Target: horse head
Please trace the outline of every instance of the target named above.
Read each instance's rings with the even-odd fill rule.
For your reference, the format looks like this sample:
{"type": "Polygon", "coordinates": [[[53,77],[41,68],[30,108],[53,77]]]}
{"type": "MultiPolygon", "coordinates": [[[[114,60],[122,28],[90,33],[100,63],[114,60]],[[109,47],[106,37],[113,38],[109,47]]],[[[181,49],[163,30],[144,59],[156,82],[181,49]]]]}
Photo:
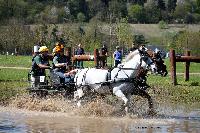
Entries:
{"type": "Polygon", "coordinates": [[[157,67],[155,63],[152,59],[147,52],[147,48],[143,47],[140,47],[138,50],[139,52],[141,64],[141,68],[142,67],[149,70],[149,69],[154,73],[158,72],[157,71],[157,67]]]}
{"type": "Polygon", "coordinates": [[[155,52],[151,50],[147,50],[146,52],[147,52],[156,65],[157,69],[157,73],[160,74],[160,75],[165,77],[168,73],[166,65],[164,64],[164,60],[162,59],[160,51],[155,52]]]}

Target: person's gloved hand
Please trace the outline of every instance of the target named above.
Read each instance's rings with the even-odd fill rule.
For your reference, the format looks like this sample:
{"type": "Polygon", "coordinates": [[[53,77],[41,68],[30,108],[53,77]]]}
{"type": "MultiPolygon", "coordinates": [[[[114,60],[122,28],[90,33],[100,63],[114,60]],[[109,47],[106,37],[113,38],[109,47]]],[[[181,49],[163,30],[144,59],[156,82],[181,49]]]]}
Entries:
{"type": "Polygon", "coordinates": [[[67,63],[62,63],[63,66],[67,66],[67,63]]]}

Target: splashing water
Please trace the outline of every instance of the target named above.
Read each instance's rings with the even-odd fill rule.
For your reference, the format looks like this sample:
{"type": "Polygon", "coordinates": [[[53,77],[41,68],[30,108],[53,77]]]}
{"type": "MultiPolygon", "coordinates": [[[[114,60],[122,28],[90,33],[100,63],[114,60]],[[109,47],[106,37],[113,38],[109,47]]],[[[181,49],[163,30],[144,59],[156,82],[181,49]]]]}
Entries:
{"type": "MultiPolygon", "coordinates": [[[[41,98],[33,96],[26,94],[15,97],[11,102],[10,101],[9,107],[13,107],[21,109],[24,109],[32,111],[38,111],[42,112],[46,111],[51,112],[56,112],[67,113],[72,115],[83,116],[88,116],[107,117],[114,116],[121,117],[126,115],[124,109],[123,102],[116,98],[111,95],[108,96],[103,98],[98,96],[98,97],[90,99],[84,100],[88,102],[83,104],[83,106],[79,108],[77,108],[76,103],[74,100],[70,100],[65,98],[62,96],[50,96],[43,98],[41,98]]],[[[148,107],[147,100],[141,98],[137,96],[134,96],[131,100],[130,113],[133,117],[135,115],[143,117],[144,115],[147,111],[148,107]]]]}

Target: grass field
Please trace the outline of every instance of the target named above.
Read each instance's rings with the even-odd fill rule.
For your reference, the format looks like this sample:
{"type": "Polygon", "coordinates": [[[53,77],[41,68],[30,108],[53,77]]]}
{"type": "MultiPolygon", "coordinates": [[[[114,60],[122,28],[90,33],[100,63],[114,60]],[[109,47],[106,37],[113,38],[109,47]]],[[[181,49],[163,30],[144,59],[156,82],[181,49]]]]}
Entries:
{"type": "Polygon", "coordinates": [[[27,80],[27,78],[29,70],[14,69],[0,69],[0,81],[10,81],[14,80],[12,81],[16,80],[21,81],[19,80],[23,81],[27,80]]]}
{"type": "Polygon", "coordinates": [[[167,101],[178,102],[187,103],[196,102],[200,102],[200,75],[191,75],[189,81],[185,82],[183,75],[178,75],[177,77],[178,85],[174,86],[171,83],[171,81],[170,76],[162,77],[153,75],[149,75],[147,81],[148,83],[151,87],[150,91],[152,96],[153,94],[155,98],[156,96],[156,100],[159,101],[165,102],[167,99],[167,101]]]}
{"type": "Polygon", "coordinates": [[[7,55],[9,56],[5,55],[0,55],[0,62],[1,62],[0,66],[16,67],[31,67],[31,66],[32,60],[31,62],[32,57],[30,56],[15,56],[7,55]]]}

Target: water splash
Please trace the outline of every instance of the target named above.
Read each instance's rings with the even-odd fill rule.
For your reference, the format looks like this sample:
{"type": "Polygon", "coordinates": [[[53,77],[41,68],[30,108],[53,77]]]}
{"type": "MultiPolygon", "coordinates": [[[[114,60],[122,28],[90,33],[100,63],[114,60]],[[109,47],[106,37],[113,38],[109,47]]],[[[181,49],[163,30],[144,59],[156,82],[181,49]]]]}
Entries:
{"type": "Polygon", "coordinates": [[[51,96],[44,98],[33,97],[27,94],[23,95],[21,95],[14,98],[13,99],[8,106],[11,107],[33,111],[38,111],[42,112],[46,111],[51,112],[57,112],[66,113],[74,115],[83,116],[99,116],[104,117],[111,116],[114,111],[116,111],[116,107],[105,102],[103,99],[99,98],[93,99],[93,100],[89,102],[84,104],[81,108],[77,108],[75,102],[72,100],[65,99],[64,97],[60,96],[55,97],[51,96]]]}

